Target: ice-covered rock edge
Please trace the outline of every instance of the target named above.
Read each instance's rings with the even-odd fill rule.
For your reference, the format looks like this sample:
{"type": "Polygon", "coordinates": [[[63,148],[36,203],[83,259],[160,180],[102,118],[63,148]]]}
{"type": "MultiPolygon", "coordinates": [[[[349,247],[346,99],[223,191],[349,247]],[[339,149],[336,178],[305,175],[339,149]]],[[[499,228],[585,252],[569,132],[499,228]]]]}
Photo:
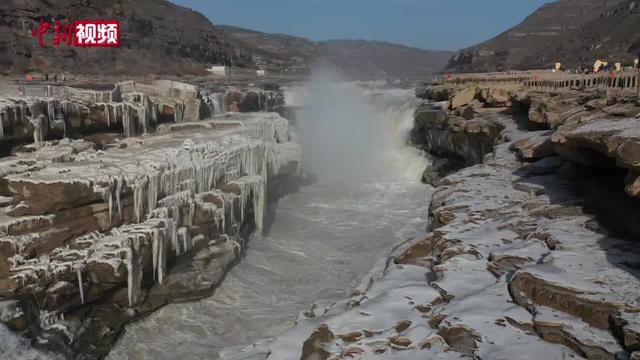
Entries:
{"type": "MultiPolygon", "coordinates": [[[[143,278],[150,275],[159,287],[167,280],[167,262],[193,252],[208,252],[209,262],[220,257],[222,273],[206,281],[202,288],[211,289],[242,251],[247,225],[261,228],[270,179],[283,176],[295,176],[300,155],[299,145],[292,141],[287,120],[271,113],[237,115],[187,126],[176,125],[169,128],[169,134],[149,137],[140,142],[133,140],[127,148],[98,152],[92,150],[80,152],[64,163],[48,162],[38,171],[11,175],[11,182],[52,189],[64,182],[91,190],[90,198],[103,199],[108,209],[107,231],[93,233],[73,239],[67,246],[55,249],[51,254],[34,258],[22,252],[38,236],[11,234],[13,227],[5,223],[2,241],[12,247],[10,287],[3,283],[5,298],[8,290],[16,300],[4,303],[3,322],[30,336],[34,336],[40,345],[65,343],[68,352],[104,353],[104,348],[92,349],[86,344],[90,325],[83,319],[84,304],[100,308],[102,301],[120,303],[122,310],[134,309],[126,318],[132,319],[162,304],[149,304],[150,293],[147,288],[142,295],[143,278]],[[126,302],[110,298],[121,282],[126,283],[126,302]],[[105,284],[104,289],[94,290],[99,283],[105,284]],[[204,228],[194,233],[194,226],[204,228]]],[[[33,221],[54,224],[56,215],[33,214],[33,221]]],[[[39,201],[26,196],[22,204],[28,208],[30,203],[39,201]]],[[[119,321],[116,327],[121,328],[127,321],[119,321]]]]}
{"type": "Polygon", "coordinates": [[[229,349],[222,354],[224,359],[279,359],[344,358],[367,359],[376,358],[413,359],[425,356],[436,359],[456,359],[460,357],[538,359],[586,358],[591,359],[623,359],[638,356],[637,312],[640,307],[633,295],[640,290],[637,271],[623,264],[636,262],[639,250],[627,242],[607,235],[592,216],[585,214],[579,206],[580,202],[571,192],[571,183],[545,172],[526,170],[509,149],[517,141],[537,136],[518,130],[510,117],[491,115],[482,120],[499,123],[503,140],[485,159],[484,163],[467,168],[444,179],[431,200],[433,232],[404,246],[373,272],[350,299],[317,312],[312,319],[302,319],[288,334],[241,349],[229,349]]]}

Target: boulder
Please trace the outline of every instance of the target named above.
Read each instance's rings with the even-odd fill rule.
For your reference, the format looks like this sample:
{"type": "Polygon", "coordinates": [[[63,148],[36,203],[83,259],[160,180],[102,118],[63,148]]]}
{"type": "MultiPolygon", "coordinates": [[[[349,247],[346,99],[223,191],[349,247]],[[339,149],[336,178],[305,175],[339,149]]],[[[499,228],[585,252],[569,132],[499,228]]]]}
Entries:
{"type": "Polygon", "coordinates": [[[602,111],[607,114],[612,116],[623,117],[634,117],[640,112],[640,108],[634,103],[616,103],[616,104],[602,108],[602,111]]]}
{"type": "Polygon", "coordinates": [[[528,161],[536,160],[551,156],[555,153],[552,139],[553,131],[542,131],[540,132],[536,132],[534,135],[515,142],[510,147],[510,149],[517,152],[519,157],[523,160],[528,161]]]}
{"type": "Polygon", "coordinates": [[[400,320],[402,321],[398,321],[395,325],[394,328],[397,333],[401,333],[408,329],[412,324],[413,323],[409,320],[400,320]]]}
{"type": "Polygon", "coordinates": [[[508,107],[512,106],[511,97],[511,93],[507,90],[503,88],[485,88],[480,91],[480,97],[482,102],[488,107],[493,107],[497,108],[504,107],[508,107]]]}
{"type": "Polygon", "coordinates": [[[451,103],[450,108],[452,109],[456,109],[469,104],[476,98],[477,88],[469,87],[455,92],[449,99],[451,103]]]}
{"type": "Polygon", "coordinates": [[[401,336],[397,335],[389,338],[389,345],[393,347],[400,350],[408,348],[412,343],[412,341],[408,338],[401,336]]]}
{"type": "Polygon", "coordinates": [[[475,331],[469,327],[464,325],[459,324],[448,326],[450,325],[441,326],[438,333],[454,351],[467,356],[474,356],[477,349],[477,344],[480,340],[480,336],[475,331]]]}
{"type": "Polygon", "coordinates": [[[302,349],[300,360],[326,360],[332,355],[324,347],[334,340],[335,336],[325,323],[314,330],[314,331],[304,343],[302,349]]]}

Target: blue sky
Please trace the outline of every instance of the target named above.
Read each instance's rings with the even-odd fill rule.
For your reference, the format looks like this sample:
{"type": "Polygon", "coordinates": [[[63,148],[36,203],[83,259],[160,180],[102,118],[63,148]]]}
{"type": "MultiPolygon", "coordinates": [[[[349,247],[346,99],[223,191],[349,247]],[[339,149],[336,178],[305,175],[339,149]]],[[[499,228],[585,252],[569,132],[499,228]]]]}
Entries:
{"type": "Polygon", "coordinates": [[[423,48],[455,50],[477,43],[494,36],[518,23],[537,8],[549,0],[170,0],[173,2],[204,13],[214,24],[223,24],[234,25],[266,32],[284,33],[319,40],[342,38],[353,39],[382,40],[423,48]]]}

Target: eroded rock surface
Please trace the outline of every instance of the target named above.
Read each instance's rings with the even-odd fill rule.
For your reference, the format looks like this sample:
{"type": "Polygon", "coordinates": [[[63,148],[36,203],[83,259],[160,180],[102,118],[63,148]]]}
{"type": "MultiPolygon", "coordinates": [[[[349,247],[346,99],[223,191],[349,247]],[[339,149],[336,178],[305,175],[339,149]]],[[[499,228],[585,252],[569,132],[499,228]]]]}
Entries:
{"type": "Polygon", "coordinates": [[[414,144],[420,144],[427,151],[437,156],[458,158],[470,165],[481,162],[483,155],[491,151],[498,139],[502,126],[491,117],[475,118],[468,120],[461,117],[453,116],[431,104],[424,104],[417,109],[415,115],[415,125],[411,132],[411,139],[414,144]]]}

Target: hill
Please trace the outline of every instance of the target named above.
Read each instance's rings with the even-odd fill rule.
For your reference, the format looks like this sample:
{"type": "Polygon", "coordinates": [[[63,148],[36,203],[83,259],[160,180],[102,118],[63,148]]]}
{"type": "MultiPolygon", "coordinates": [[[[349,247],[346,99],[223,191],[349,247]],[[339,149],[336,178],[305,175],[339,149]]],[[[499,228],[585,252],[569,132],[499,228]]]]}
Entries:
{"type": "Polygon", "coordinates": [[[263,52],[257,56],[263,56],[267,59],[275,60],[275,64],[293,67],[309,67],[315,62],[328,62],[341,69],[346,75],[356,78],[405,77],[423,77],[442,70],[453,52],[443,51],[432,51],[379,41],[351,40],[333,40],[316,42],[302,38],[283,34],[271,34],[230,26],[219,26],[223,30],[236,40],[246,44],[248,48],[254,48],[263,52]]]}
{"type": "MultiPolygon", "coordinates": [[[[605,14],[621,4],[631,2],[620,0],[560,0],[543,5],[519,24],[503,33],[485,42],[457,52],[450,60],[447,68],[456,71],[499,71],[509,69],[518,69],[551,67],[555,62],[562,62],[569,65],[580,63],[593,63],[595,55],[583,52],[584,47],[599,38],[603,41],[618,42],[619,38],[608,38],[599,34],[612,34],[611,30],[602,26],[613,26],[619,29],[624,24],[602,21],[605,14]]],[[[638,26],[634,24],[628,32],[630,33],[638,26]]],[[[617,44],[609,47],[616,48],[617,44]]]]}
{"type": "Polygon", "coordinates": [[[220,63],[246,66],[251,64],[251,57],[235,47],[232,40],[223,32],[214,27],[208,19],[199,13],[163,0],[94,0],[90,1],[64,0],[3,0],[0,4],[0,72],[49,71],[63,70],[77,73],[168,74],[191,73],[203,73],[205,64],[220,63]],[[38,24],[41,18],[50,19],[60,19],[63,24],[66,20],[91,19],[119,19],[121,23],[121,46],[117,48],[82,48],[62,46],[52,47],[52,30],[46,40],[44,49],[39,47],[36,40],[29,31],[38,24]]]}
{"type": "Polygon", "coordinates": [[[613,6],[596,18],[580,28],[572,34],[566,44],[557,47],[558,57],[569,58],[575,63],[588,62],[597,57],[631,65],[633,60],[640,54],[640,2],[628,0],[613,6]]]}

